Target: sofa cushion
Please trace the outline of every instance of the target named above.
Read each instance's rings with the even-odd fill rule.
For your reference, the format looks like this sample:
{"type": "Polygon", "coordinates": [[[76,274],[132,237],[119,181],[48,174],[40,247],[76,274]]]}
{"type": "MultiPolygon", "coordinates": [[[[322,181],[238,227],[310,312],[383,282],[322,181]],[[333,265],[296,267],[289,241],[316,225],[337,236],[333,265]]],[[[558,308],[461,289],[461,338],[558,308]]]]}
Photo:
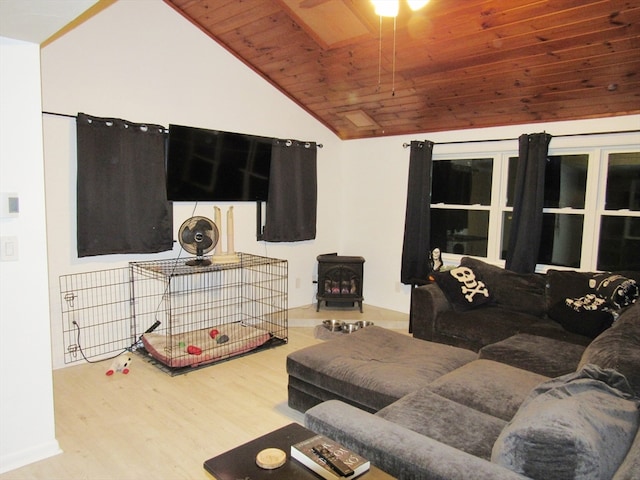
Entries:
{"type": "Polygon", "coordinates": [[[490,302],[491,298],[490,290],[482,280],[482,278],[477,272],[470,268],[465,266],[458,267],[444,271],[432,272],[431,276],[436,282],[443,292],[454,309],[460,312],[468,310],[490,302]]]}
{"type": "Polygon", "coordinates": [[[638,472],[640,472],[640,428],[634,441],[627,454],[623,462],[618,469],[612,480],[638,480],[638,472]]]}
{"type": "Polygon", "coordinates": [[[582,335],[590,338],[594,338],[612,325],[613,320],[613,316],[606,308],[605,300],[593,294],[588,294],[582,297],[565,299],[550,308],[548,313],[549,317],[560,324],[565,330],[582,335]]]}
{"type": "Polygon", "coordinates": [[[589,343],[590,339],[565,331],[557,322],[510,310],[492,304],[464,312],[456,312],[452,310],[441,312],[434,321],[434,338],[438,339],[438,335],[449,338],[448,342],[458,341],[455,345],[463,346],[477,351],[486,345],[500,341],[519,333],[530,333],[583,344],[589,343]]]}
{"type": "Polygon", "coordinates": [[[592,479],[610,479],[624,459],[633,441],[640,422],[639,401],[633,398],[632,392],[624,377],[613,370],[603,370],[593,365],[587,365],[579,371],[545,382],[535,389],[500,435],[493,448],[492,461],[512,470],[537,480],[592,479]]]}
{"type": "Polygon", "coordinates": [[[547,310],[569,298],[578,298],[590,293],[594,293],[593,289],[588,285],[594,274],[590,272],[583,272],[571,270],[564,270],[548,269],[546,273],[546,292],[547,310]]]}
{"type": "Polygon", "coordinates": [[[471,257],[463,257],[459,265],[468,267],[479,274],[491,292],[494,303],[510,310],[526,313],[533,316],[541,317],[546,313],[545,296],[546,281],[544,275],[534,273],[524,274],[513,272],[471,257]]]}
{"type": "MultiPolygon", "coordinates": [[[[472,474],[473,480],[524,480],[522,476],[496,464],[477,457],[425,436],[399,425],[363,411],[339,401],[328,401],[314,407],[305,413],[304,422],[306,427],[319,434],[325,435],[367,458],[381,470],[400,480],[468,480],[472,474]]],[[[273,471],[274,479],[278,477],[278,471],[273,471]]]]}
{"type": "Polygon", "coordinates": [[[376,415],[438,441],[476,456],[489,460],[491,456],[491,448],[507,422],[438,395],[427,388],[410,394],[379,411],[376,415]]]}
{"type": "Polygon", "coordinates": [[[507,365],[488,360],[476,360],[440,377],[429,385],[428,389],[441,396],[484,413],[507,421],[511,419],[532,388],[549,378],[547,377],[507,365]]]}
{"type": "Polygon", "coordinates": [[[604,368],[613,368],[625,376],[631,387],[640,398],[640,300],[633,305],[625,310],[611,328],[605,331],[592,341],[585,350],[580,361],[580,367],[589,364],[594,364],[604,368]]]}
{"type": "Polygon", "coordinates": [[[328,398],[339,398],[349,402],[360,404],[375,412],[409,393],[427,385],[436,378],[476,358],[476,354],[470,351],[446,345],[416,339],[404,334],[376,326],[371,326],[338,338],[291,352],[287,357],[286,366],[288,375],[329,393],[328,398]]]}
{"type": "Polygon", "coordinates": [[[575,371],[580,361],[585,348],[584,346],[551,338],[528,334],[518,334],[501,341],[485,346],[479,351],[479,358],[496,361],[502,363],[550,377],[555,377],[575,371]]]}

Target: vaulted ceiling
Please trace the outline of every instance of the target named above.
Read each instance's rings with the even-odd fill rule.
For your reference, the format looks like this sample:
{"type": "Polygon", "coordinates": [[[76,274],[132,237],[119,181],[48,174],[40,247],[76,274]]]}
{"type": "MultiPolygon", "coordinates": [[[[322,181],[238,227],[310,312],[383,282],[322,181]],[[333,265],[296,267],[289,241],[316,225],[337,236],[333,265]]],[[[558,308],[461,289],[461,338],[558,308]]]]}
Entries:
{"type": "MultiPolygon", "coordinates": [[[[640,113],[640,0],[433,0],[419,12],[411,12],[403,0],[394,30],[394,19],[377,17],[369,0],[164,0],[170,5],[343,139],[358,138],[549,121],[601,117],[640,113]]],[[[63,7],[79,8],[73,15],[94,4],[96,0],[71,0],[55,3],[55,12],[46,11],[36,0],[1,0],[0,31],[1,35],[41,42],[64,24],[63,7]],[[40,36],[33,30],[42,25],[40,36]]],[[[98,0],[96,12],[117,0],[98,0]]]]}
{"type": "Polygon", "coordinates": [[[419,12],[411,12],[403,0],[397,20],[377,17],[369,0],[164,0],[343,139],[362,138],[537,122],[613,116],[640,112],[640,0],[433,0],[419,12]]]}
{"type": "Polygon", "coordinates": [[[640,112],[640,1],[553,0],[473,0],[459,1],[433,0],[419,12],[411,12],[403,0],[394,33],[394,19],[377,17],[369,0],[165,0],[187,18],[344,139],[619,115],[640,112]]]}

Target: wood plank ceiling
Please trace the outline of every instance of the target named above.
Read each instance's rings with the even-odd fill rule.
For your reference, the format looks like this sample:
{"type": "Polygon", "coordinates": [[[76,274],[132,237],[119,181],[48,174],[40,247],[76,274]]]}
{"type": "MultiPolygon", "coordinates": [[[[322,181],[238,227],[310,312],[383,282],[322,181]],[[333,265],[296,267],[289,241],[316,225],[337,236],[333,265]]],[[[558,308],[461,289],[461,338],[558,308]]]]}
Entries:
{"type": "Polygon", "coordinates": [[[601,117],[640,113],[640,0],[433,0],[419,12],[412,12],[402,0],[394,34],[394,19],[377,17],[368,0],[164,0],[182,14],[343,139],[349,139],[551,121],[601,117]]]}

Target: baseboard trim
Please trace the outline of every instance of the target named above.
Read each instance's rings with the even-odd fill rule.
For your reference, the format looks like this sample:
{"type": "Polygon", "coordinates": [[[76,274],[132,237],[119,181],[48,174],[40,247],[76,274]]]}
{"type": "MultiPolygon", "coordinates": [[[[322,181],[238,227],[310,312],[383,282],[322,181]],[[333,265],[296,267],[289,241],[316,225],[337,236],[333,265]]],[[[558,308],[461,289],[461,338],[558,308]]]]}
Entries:
{"type": "Polygon", "coordinates": [[[0,474],[5,473],[44,459],[63,453],[56,439],[30,448],[4,455],[0,459],[0,474]]]}

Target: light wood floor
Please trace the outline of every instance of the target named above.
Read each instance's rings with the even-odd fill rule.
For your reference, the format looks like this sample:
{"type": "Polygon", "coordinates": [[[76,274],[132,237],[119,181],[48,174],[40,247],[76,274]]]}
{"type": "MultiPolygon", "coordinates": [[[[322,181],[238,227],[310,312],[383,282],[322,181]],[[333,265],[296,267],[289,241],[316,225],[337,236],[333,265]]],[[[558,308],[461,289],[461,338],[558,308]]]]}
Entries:
{"type": "MultiPolygon", "coordinates": [[[[213,480],[202,467],[203,461],[291,422],[303,423],[303,415],[287,406],[287,383],[285,360],[288,353],[322,341],[315,338],[313,326],[326,318],[354,318],[354,309],[323,310],[315,314],[315,308],[302,307],[303,313],[290,310],[290,317],[304,318],[309,326],[289,328],[289,340],[287,344],[173,377],[136,355],[128,375],[118,374],[108,377],[104,374],[111,362],[84,364],[53,371],[56,437],[64,453],[0,475],[0,480],[139,479],[178,479],[213,480]]],[[[365,312],[358,319],[382,318],[390,312],[365,305],[365,312]]],[[[402,313],[395,321],[402,322],[402,313]]]]}

